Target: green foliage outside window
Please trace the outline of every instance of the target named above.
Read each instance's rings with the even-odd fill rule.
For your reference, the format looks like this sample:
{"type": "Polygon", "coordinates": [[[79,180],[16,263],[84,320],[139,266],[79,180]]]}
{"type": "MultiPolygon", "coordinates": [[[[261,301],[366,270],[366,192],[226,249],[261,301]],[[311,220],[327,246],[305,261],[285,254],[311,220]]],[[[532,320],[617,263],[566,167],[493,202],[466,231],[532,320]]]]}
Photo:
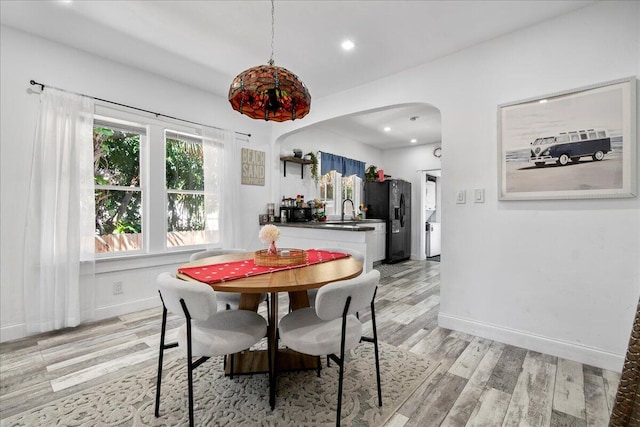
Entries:
{"type": "Polygon", "coordinates": [[[202,144],[166,138],[166,186],[170,193],[168,197],[168,210],[167,223],[169,232],[183,231],[204,230],[206,221],[205,212],[204,185],[204,164],[202,144]],[[201,194],[193,194],[197,191],[201,194]]]}
{"type": "Polygon", "coordinates": [[[97,187],[95,191],[96,219],[96,231],[101,235],[141,232],[141,194],[137,188],[140,184],[140,134],[129,133],[102,127],[95,127],[93,134],[94,156],[94,181],[97,186],[110,186],[123,187],[119,189],[107,189],[97,187]],[[133,187],[137,190],[127,191],[125,187],[133,187]]]}
{"type": "MultiPolygon", "coordinates": [[[[142,249],[142,220],[141,153],[141,135],[134,132],[128,132],[101,126],[95,126],[93,134],[94,164],[96,243],[96,252],[110,252],[124,250],[142,249]]],[[[205,243],[201,238],[206,222],[204,183],[204,164],[202,144],[194,140],[185,141],[169,138],[165,138],[166,151],[165,164],[166,172],[168,246],[199,244],[205,243]]]]}

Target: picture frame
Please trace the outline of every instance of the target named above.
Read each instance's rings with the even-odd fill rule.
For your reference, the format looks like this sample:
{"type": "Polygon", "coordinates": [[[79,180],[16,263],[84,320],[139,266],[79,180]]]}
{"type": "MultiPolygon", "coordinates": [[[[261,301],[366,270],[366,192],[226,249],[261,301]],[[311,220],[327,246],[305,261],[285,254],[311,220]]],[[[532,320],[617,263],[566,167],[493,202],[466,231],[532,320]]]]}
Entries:
{"type": "Polygon", "coordinates": [[[241,185],[252,185],[265,186],[265,175],[266,153],[262,151],[245,148],[241,148],[241,185]]]}
{"type": "Polygon", "coordinates": [[[498,176],[499,200],[589,199],[594,198],[615,198],[636,197],[637,191],[636,76],[504,104],[498,105],[498,176]]]}

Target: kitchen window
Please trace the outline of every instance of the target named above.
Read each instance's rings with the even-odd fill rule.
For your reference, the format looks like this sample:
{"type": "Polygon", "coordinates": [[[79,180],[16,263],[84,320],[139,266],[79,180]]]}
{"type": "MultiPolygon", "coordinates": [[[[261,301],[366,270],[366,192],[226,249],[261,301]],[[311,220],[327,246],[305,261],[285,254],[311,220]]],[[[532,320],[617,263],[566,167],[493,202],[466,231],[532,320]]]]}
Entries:
{"type": "Polygon", "coordinates": [[[341,174],[334,170],[332,170],[321,176],[320,181],[320,199],[325,203],[325,214],[328,216],[340,215],[340,207],[341,202],[340,195],[342,194],[341,187],[341,174]]]}
{"type": "Polygon", "coordinates": [[[345,204],[345,219],[357,216],[360,212],[359,208],[361,201],[363,182],[361,178],[356,175],[352,175],[347,177],[342,178],[342,201],[349,199],[353,202],[353,212],[349,203],[345,204]]]}
{"type": "Polygon", "coordinates": [[[345,220],[350,219],[355,216],[360,212],[359,207],[361,201],[363,182],[361,178],[356,175],[344,177],[336,171],[332,170],[322,176],[320,180],[320,198],[325,204],[325,211],[326,215],[334,216],[335,218],[342,217],[342,210],[343,202],[347,199],[353,201],[353,212],[349,203],[345,203],[345,220]]]}
{"type": "Polygon", "coordinates": [[[320,182],[320,197],[325,203],[325,212],[327,216],[334,216],[332,219],[341,218],[343,213],[345,219],[355,218],[360,212],[359,206],[361,202],[362,189],[363,185],[363,178],[365,174],[365,163],[360,161],[329,153],[320,152],[320,170],[325,172],[322,176],[320,182]],[[353,202],[353,208],[349,203],[345,204],[345,212],[342,211],[343,202],[348,199],[353,202]]]}

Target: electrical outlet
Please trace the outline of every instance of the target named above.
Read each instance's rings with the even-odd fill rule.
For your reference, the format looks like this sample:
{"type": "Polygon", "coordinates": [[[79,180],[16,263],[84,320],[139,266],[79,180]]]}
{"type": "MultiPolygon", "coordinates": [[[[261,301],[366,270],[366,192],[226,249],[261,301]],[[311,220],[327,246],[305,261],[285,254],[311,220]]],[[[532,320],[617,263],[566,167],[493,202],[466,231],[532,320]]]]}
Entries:
{"type": "Polygon", "coordinates": [[[113,283],[113,295],[123,294],[123,282],[119,281],[113,283]]]}
{"type": "Polygon", "coordinates": [[[456,194],[456,203],[459,204],[465,204],[466,202],[466,190],[458,190],[456,194]]]}

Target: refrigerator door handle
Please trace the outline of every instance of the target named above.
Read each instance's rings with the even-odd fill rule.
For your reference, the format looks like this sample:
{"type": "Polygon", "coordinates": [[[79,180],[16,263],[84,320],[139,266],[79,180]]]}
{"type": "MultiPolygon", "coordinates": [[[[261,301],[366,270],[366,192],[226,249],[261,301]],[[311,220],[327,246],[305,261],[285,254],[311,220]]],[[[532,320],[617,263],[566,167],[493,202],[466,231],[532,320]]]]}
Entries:
{"type": "Polygon", "coordinates": [[[406,214],[405,207],[405,201],[404,194],[401,194],[400,199],[400,223],[401,227],[404,227],[405,225],[405,212],[406,214]]]}

